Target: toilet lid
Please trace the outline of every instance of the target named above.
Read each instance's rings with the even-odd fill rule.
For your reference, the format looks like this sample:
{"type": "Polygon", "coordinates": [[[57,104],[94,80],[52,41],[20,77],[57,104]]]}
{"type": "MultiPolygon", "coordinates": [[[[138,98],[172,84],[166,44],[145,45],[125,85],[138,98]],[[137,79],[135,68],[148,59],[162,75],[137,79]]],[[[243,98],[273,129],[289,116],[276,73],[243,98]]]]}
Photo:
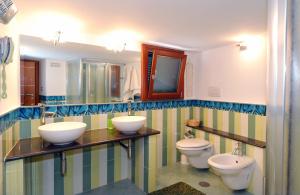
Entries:
{"type": "Polygon", "coordinates": [[[195,138],[191,139],[184,139],[177,142],[176,145],[180,147],[191,148],[205,147],[205,146],[209,145],[209,142],[203,139],[198,138],[195,138]]]}

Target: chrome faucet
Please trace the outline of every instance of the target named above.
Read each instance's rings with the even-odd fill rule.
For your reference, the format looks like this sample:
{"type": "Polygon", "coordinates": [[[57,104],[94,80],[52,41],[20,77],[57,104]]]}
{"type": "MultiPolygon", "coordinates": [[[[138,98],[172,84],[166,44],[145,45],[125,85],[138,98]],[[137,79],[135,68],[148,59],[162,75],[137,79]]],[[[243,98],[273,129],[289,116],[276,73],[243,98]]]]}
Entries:
{"type": "Polygon", "coordinates": [[[134,111],[132,109],[132,103],[131,105],[132,100],[128,100],[127,104],[128,110],[128,116],[134,115],[134,111]]]}
{"type": "Polygon", "coordinates": [[[46,117],[53,117],[57,114],[54,112],[46,112],[46,108],[45,104],[41,103],[39,103],[38,106],[40,107],[41,111],[41,117],[40,121],[41,119],[41,124],[44,125],[46,124],[46,117]]]}
{"type": "Polygon", "coordinates": [[[235,147],[232,152],[232,155],[236,155],[241,156],[243,155],[242,147],[242,143],[240,142],[236,142],[235,147]]]}

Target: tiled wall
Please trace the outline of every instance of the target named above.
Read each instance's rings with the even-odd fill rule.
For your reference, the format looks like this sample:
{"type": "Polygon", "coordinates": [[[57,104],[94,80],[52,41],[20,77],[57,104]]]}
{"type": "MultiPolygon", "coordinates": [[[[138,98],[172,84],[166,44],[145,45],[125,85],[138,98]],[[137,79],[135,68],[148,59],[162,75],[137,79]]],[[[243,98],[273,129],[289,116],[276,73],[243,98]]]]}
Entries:
{"type": "MultiPolygon", "coordinates": [[[[156,149],[157,145],[156,136],[137,140],[132,147],[133,153],[132,160],[128,160],[126,151],[117,144],[108,144],[75,150],[66,152],[67,156],[67,162],[68,168],[66,176],[62,177],[60,171],[60,159],[58,155],[48,155],[21,160],[24,164],[16,161],[8,162],[4,170],[5,182],[5,190],[6,194],[55,194],[59,195],[66,194],[74,194],[89,190],[104,185],[127,178],[131,178],[142,189],[146,191],[151,191],[155,189],[155,175],[156,161],[148,161],[156,155],[156,149]],[[20,178],[22,171],[24,175],[20,178]]],[[[12,138],[27,138],[39,136],[37,131],[40,121],[38,118],[33,120],[21,120],[2,134],[5,153],[13,146],[12,138]]],[[[74,116],[54,119],[55,122],[62,121],[82,121],[88,124],[88,129],[106,128],[107,114],[98,114],[100,115],[80,116],[74,116]]],[[[116,115],[123,115],[128,113],[116,113],[116,115]]]]}
{"type": "MultiPolygon", "coordinates": [[[[248,137],[252,138],[257,140],[266,141],[266,116],[260,115],[255,115],[237,112],[232,112],[228,111],[205,108],[193,107],[193,114],[194,118],[200,119],[203,123],[203,125],[212,128],[248,137]]],[[[254,158],[256,162],[256,164],[251,184],[248,191],[256,195],[260,195],[264,194],[264,187],[265,165],[265,149],[245,144],[242,144],[243,152],[247,155],[254,158]]],[[[236,142],[236,141],[215,135],[200,131],[196,130],[196,137],[203,138],[209,141],[213,144],[215,153],[231,153],[236,142]]]]}
{"type": "MultiPolygon", "coordinates": [[[[146,191],[155,190],[156,167],[170,166],[180,159],[180,155],[176,149],[176,141],[182,138],[185,128],[185,120],[192,118],[200,118],[206,126],[258,139],[265,140],[265,108],[261,110],[262,106],[212,102],[188,100],[191,102],[175,101],[143,104],[143,106],[135,104],[136,114],[147,116],[147,126],[161,131],[160,135],[138,140],[133,144],[133,158],[128,161],[126,152],[117,144],[104,145],[67,152],[68,168],[66,177],[60,177],[59,166],[59,158],[54,155],[33,158],[24,160],[24,175],[20,175],[22,171],[22,162],[14,161],[4,166],[2,172],[6,181],[4,188],[8,194],[21,194],[22,190],[28,194],[64,194],[75,193],[95,188],[99,186],[126,178],[130,178],[142,189],[146,191]],[[250,113],[262,113],[262,115],[254,115],[250,113]],[[23,181],[25,185],[21,188],[23,181]]],[[[111,105],[97,107],[97,105],[86,105],[82,107],[65,108],[55,107],[50,108],[58,113],[59,117],[54,121],[83,121],[88,124],[88,128],[94,129],[106,127],[107,111],[111,110],[111,105]],[[78,116],[67,116],[69,115],[80,115],[78,116]],[[82,116],[83,112],[87,115],[82,116]]],[[[21,110],[19,118],[22,119],[1,134],[3,148],[2,157],[18,139],[38,136],[37,128],[40,124],[40,119],[30,119],[39,117],[39,110],[35,108],[29,108],[29,110],[21,110]]],[[[257,165],[249,191],[261,194],[264,172],[264,150],[256,147],[244,145],[245,152],[256,159],[257,165]]],[[[202,137],[214,143],[216,153],[231,152],[234,141],[195,130],[197,137],[202,137]]],[[[126,103],[116,107],[118,111],[126,111],[126,103]]],[[[116,113],[120,115],[127,113],[116,113]]]]}

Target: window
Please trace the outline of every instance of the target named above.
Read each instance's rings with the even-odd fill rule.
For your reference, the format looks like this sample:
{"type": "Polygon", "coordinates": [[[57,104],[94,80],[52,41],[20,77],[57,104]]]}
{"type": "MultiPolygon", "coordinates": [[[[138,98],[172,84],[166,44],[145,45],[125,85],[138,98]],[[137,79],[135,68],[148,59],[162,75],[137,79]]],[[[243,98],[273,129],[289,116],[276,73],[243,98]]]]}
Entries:
{"type": "Polygon", "coordinates": [[[170,99],[183,99],[184,95],[184,74],[186,62],[186,56],[183,51],[176,50],[144,44],[142,46],[142,92],[141,96],[142,100],[170,99]]]}

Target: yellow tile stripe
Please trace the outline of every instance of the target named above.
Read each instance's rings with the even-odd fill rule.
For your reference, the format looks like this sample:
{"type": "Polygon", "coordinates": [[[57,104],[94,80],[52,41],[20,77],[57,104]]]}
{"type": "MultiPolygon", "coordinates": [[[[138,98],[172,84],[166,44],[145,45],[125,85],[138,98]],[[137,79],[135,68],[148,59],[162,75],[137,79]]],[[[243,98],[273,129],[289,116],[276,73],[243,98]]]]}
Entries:
{"type": "Polygon", "coordinates": [[[241,114],[237,112],[234,112],[234,130],[235,134],[240,135],[241,135],[241,114]]]}
{"type": "Polygon", "coordinates": [[[264,116],[257,116],[259,115],[255,116],[255,138],[262,141],[266,141],[266,118],[268,117],[264,116]]]}
{"type": "Polygon", "coordinates": [[[221,110],[217,110],[217,128],[218,130],[222,130],[223,124],[223,111],[221,110]]]}
{"type": "Polygon", "coordinates": [[[67,168],[66,175],[64,177],[64,194],[73,194],[73,151],[66,151],[67,164],[67,168]]]}
{"type": "Polygon", "coordinates": [[[174,162],[172,161],[173,157],[173,155],[176,155],[174,154],[173,153],[173,140],[174,142],[172,133],[173,131],[173,120],[175,120],[173,114],[172,109],[168,109],[167,112],[168,113],[167,120],[168,120],[167,123],[167,144],[168,152],[167,156],[168,156],[167,160],[168,165],[172,165],[174,162]]]}
{"type": "Polygon", "coordinates": [[[100,174],[99,176],[100,168],[100,164],[101,162],[99,161],[100,151],[100,146],[95,146],[91,148],[91,171],[91,186],[92,188],[96,188],[100,186],[100,174]]]}
{"type": "Polygon", "coordinates": [[[156,183],[157,175],[156,177],[157,169],[157,136],[150,136],[149,139],[149,164],[148,187],[148,191],[151,192],[155,190],[156,190],[156,183]]]}

